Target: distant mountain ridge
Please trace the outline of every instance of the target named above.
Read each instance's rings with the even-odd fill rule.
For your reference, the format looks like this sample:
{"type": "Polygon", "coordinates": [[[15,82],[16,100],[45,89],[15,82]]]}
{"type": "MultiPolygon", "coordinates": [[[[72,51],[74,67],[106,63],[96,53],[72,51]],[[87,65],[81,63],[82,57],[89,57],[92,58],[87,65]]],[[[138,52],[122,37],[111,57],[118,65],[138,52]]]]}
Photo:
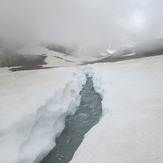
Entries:
{"type": "Polygon", "coordinates": [[[158,39],[147,41],[140,43],[135,46],[123,49],[124,50],[117,51],[111,54],[97,60],[95,60],[88,63],[93,63],[110,62],[115,62],[124,60],[135,59],[144,57],[148,57],[158,55],[163,55],[163,39],[161,38],[159,39],[158,39]]]}

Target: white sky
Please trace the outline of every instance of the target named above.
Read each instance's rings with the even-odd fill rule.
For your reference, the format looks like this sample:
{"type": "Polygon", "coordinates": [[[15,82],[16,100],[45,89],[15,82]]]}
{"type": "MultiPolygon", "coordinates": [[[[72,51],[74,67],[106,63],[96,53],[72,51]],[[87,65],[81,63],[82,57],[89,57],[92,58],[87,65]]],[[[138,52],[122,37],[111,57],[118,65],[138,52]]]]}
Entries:
{"type": "Polygon", "coordinates": [[[121,45],[123,40],[122,36],[125,35],[130,39],[137,42],[148,39],[158,38],[163,36],[163,1],[161,0],[97,0],[68,0],[70,1],[61,0],[0,0],[0,20],[1,24],[0,29],[0,36],[5,37],[12,41],[35,42],[46,42],[61,43],[71,45],[86,47],[106,48],[110,44],[117,47],[121,45]]]}

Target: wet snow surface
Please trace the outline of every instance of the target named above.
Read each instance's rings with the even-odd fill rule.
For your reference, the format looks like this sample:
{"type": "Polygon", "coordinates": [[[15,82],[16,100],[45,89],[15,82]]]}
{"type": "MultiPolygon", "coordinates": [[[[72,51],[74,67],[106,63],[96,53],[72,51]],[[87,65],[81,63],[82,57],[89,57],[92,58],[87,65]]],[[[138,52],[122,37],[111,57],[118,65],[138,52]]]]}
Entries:
{"type": "Polygon", "coordinates": [[[81,92],[81,102],[79,108],[75,114],[75,115],[67,117],[66,121],[65,128],[61,134],[56,140],[56,145],[54,149],[40,162],[42,163],[68,163],[72,158],[74,153],[83,140],[85,133],[87,133],[95,124],[99,122],[99,119],[102,113],[101,99],[100,95],[96,93],[93,87],[92,79],[89,77],[87,77],[87,81],[86,84],[81,92]]]}

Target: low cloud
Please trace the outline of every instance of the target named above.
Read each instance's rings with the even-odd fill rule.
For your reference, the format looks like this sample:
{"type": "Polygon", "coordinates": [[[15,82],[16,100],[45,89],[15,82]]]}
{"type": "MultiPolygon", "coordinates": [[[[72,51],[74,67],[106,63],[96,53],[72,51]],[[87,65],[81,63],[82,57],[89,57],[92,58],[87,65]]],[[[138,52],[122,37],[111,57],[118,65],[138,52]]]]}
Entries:
{"type": "Polygon", "coordinates": [[[85,54],[94,55],[100,51],[98,50],[103,50],[109,47],[118,48],[143,41],[163,37],[163,0],[123,0],[80,0],[82,1],[72,0],[67,1],[63,0],[27,0],[29,1],[21,0],[0,0],[0,37],[9,40],[10,44],[38,44],[42,43],[53,44],[57,44],[74,47],[78,47],[78,54],[81,55],[85,54]]]}

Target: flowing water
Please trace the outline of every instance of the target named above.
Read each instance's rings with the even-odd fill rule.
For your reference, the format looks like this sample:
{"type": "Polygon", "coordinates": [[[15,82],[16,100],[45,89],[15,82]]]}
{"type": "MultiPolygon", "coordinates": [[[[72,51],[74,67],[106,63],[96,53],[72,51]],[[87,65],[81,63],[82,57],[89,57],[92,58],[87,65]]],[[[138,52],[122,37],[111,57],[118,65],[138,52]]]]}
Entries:
{"type": "Polygon", "coordinates": [[[65,128],[61,134],[56,140],[56,147],[39,163],[68,163],[72,158],[75,152],[81,143],[83,139],[85,134],[96,124],[99,122],[100,117],[102,113],[101,98],[99,94],[95,92],[94,88],[93,87],[92,79],[89,77],[87,77],[87,81],[83,88],[81,92],[81,102],[79,107],[75,114],[72,116],[68,116],[66,119],[65,128]]]}

